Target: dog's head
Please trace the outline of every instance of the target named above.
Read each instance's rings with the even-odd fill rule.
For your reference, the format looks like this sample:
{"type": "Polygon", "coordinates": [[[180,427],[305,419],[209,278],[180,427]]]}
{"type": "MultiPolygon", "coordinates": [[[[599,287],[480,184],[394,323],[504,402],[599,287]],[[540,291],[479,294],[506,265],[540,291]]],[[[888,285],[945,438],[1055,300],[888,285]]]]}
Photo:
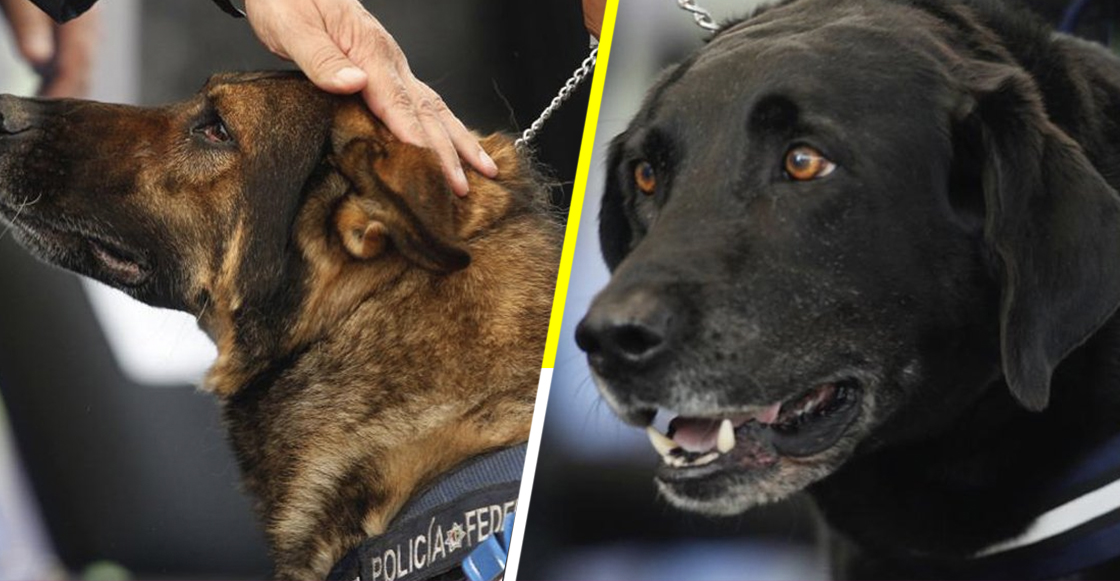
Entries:
{"type": "Polygon", "coordinates": [[[855,453],[936,433],[994,384],[1031,411],[1047,407],[1051,374],[1058,363],[1111,316],[1120,301],[1120,200],[1078,144],[1047,118],[1036,83],[993,41],[967,10],[935,2],[801,0],[784,4],[722,30],[706,47],[663,77],[629,127],[612,145],[600,230],[605,257],[614,274],[576,331],[602,393],[613,409],[631,424],[647,425],[659,409],[676,414],[667,437],[650,432],[664,460],[656,475],[660,489],[678,506],[711,513],[731,513],[793,493],[834,471],[855,453]]]}
{"type": "MultiPolygon", "coordinates": [[[[52,101],[0,96],[0,216],[19,241],[45,260],[112,285],[147,303],[192,312],[218,344],[220,359],[210,379],[223,396],[262,363],[276,358],[325,332],[358,302],[410,268],[441,276],[464,268],[471,262],[466,240],[507,211],[512,199],[472,174],[473,196],[459,200],[446,186],[432,153],[398,141],[354,98],[338,98],[318,91],[303,76],[286,72],[217,75],[190,101],[158,108],[140,108],[72,100],[52,101]]],[[[484,142],[505,173],[519,163],[507,140],[496,136],[484,142]]]]}

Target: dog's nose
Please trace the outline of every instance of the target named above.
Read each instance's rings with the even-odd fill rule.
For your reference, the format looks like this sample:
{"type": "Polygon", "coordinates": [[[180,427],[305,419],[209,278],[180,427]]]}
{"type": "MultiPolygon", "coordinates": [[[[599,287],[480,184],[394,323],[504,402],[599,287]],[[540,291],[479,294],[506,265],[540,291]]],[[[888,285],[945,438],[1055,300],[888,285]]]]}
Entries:
{"type": "Polygon", "coordinates": [[[7,135],[13,135],[24,132],[33,127],[34,123],[34,118],[23,99],[6,94],[0,96],[0,136],[7,135]]]}
{"type": "Polygon", "coordinates": [[[577,327],[575,336],[577,345],[587,353],[592,364],[600,373],[612,371],[625,371],[639,368],[655,363],[668,348],[673,320],[673,313],[666,301],[650,290],[641,289],[619,295],[600,297],[577,327]]]}

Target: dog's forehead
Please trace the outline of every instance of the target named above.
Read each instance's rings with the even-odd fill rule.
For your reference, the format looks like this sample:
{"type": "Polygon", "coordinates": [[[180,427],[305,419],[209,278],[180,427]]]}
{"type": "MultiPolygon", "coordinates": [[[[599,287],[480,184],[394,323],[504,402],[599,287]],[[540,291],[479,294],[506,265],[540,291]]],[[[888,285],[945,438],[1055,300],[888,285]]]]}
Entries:
{"type": "Polygon", "coordinates": [[[195,100],[204,102],[215,109],[225,123],[233,130],[242,146],[252,149],[262,145],[272,149],[289,144],[308,140],[319,142],[321,125],[326,124],[338,98],[318,89],[302,74],[294,71],[274,72],[226,73],[217,74],[208,79],[195,100]],[[277,122],[277,117],[282,117],[284,122],[277,122]]]}
{"type": "Polygon", "coordinates": [[[216,73],[207,79],[206,86],[211,87],[222,85],[261,85],[269,82],[286,81],[301,83],[310,83],[304,75],[297,71],[253,71],[249,72],[226,72],[216,73]]]}
{"type": "Polygon", "coordinates": [[[759,29],[748,27],[734,29],[706,47],[662,87],[647,112],[654,121],[667,121],[688,110],[691,123],[724,125],[737,119],[745,120],[755,104],[765,98],[776,96],[784,97],[808,112],[826,116],[838,122],[860,123],[896,115],[904,115],[915,106],[929,107],[943,84],[944,73],[921,41],[906,41],[898,32],[871,25],[865,17],[859,14],[848,22],[836,21],[816,27],[806,27],[803,23],[787,26],[772,22],[762,24],[759,29]]]}
{"type": "Polygon", "coordinates": [[[298,105],[301,101],[317,91],[309,80],[302,74],[292,71],[221,73],[210,77],[199,92],[210,98],[223,98],[231,100],[265,100],[274,106],[286,104],[298,105]]]}

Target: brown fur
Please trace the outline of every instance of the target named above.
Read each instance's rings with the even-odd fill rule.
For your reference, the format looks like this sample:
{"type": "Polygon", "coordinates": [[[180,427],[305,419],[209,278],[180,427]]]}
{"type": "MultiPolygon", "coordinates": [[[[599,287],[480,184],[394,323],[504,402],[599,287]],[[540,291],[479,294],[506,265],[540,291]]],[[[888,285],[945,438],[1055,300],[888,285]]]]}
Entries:
{"type": "Polygon", "coordinates": [[[88,182],[50,184],[45,199],[19,218],[8,210],[52,169],[16,146],[0,147],[0,212],[30,248],[48,260],[123,288],[145,301],[192,311],[219,347],[219,356],[205,384],[220,399],[247,489],[256,497],[281,578],[322,578],[345,552],[369,536],[380,534],[415,490],[470,457],[527,440],[560,250],[560,229],[542,205],[543,196],[526,163],[506,137],[494,135],[481,142],[502,171],[495,181],[470,173],[471,194],[459,199],[448,190],[431,153],[397,141],[357,100],[328,98],[301,79],[283,75],[217,76],[194,101],[154,110],[97,105],[22,103],[42,119],[43,135],[68,172],[81,174],[88,182]],[[87,232],[154,271],[142,284],[124,284],[79,250],[87,232]],[[104,150],[86,137],[91,126],[103,127],[114,147],[108,173],[119,176],[119,206],[107,211],[91,199],[103,179],[85,164],[108,161],[76,152],[104,150]],[[236,146],[198,141],[198,110],[216,108],[236,146]],[[53,225],[80,219],[92,224],[56,237],[53,225]]]}

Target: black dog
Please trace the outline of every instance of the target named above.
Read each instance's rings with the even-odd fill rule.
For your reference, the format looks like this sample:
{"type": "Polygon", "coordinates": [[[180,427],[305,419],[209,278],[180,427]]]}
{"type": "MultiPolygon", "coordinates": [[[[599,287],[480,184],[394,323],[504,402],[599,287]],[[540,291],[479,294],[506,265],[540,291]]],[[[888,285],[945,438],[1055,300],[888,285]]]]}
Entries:
{"type": "Polygon", "coordinates": [[[662,493],[677,507],[728,515],[808,488],[831,527],[835,574],[863,577],[1120,575],[1120,492],[1104,486],[1120,475],[1120,256],[1120,61],[1101,47],[1056,34],[1025,12],[984,0],[794,0],[722,27],[707,46],[664,76],[626,132],[614,141],[601,217],[601,240],[613,277],[576,332],[606,401],[628,422],[646,427],[658,409],[677,414],[666,437],[651,429],[651,439],[664,459],[655,476],[662,493]],[[1062,529],[1039,517],[1095,490],[1093,513],[1062,529]]]}

